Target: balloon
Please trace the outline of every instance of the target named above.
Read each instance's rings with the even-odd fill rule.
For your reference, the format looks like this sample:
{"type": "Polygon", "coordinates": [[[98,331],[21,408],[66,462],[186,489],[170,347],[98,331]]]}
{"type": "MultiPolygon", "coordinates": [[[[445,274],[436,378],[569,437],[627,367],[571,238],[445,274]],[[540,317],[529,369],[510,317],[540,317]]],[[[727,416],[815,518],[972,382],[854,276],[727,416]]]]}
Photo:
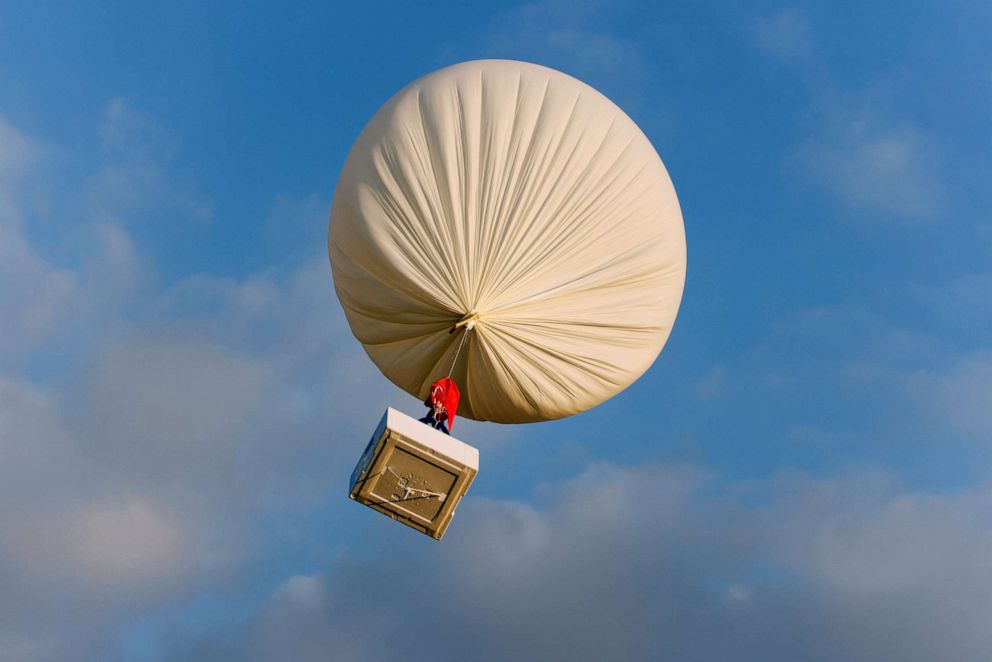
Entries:
{"type": "Polygon", "coordinates": [[[433,381],[450,373],[463,391],[459,413],[477,420],[517,423],[563,418],[597,405],[630,385],[653,363],[671,332],[684,287],[686,251],[681,211],[667,171],[648,139],[622,110],[593,88],[560,72],[523,61],[487,60],[462,63],[431,73],[398,92],[374,116],[352,147],[337,184],[331,212],[328,247],[335,287],[352,331],[385,377],[421,400],[433,381]]]}

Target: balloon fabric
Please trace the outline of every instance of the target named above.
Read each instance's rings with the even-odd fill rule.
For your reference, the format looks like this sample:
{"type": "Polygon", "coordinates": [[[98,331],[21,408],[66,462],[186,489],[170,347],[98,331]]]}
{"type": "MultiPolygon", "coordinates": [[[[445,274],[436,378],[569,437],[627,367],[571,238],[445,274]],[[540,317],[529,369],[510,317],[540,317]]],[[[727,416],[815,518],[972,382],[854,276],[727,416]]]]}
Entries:
{"type": "Polygon", "coordinates": [[[534,64],[502,60],[463,62],[427,75],[398,92],[375,115],[357,139],[340,174],[331,211],[328,246],[336,291],[352,331],[379,369],[398,386],[422,400],[435,380],[450,374],[461,387],[460,413],[474,419],[517,424],[565,417],[591,408],[625,389],[651,366],[670,334],[682,296],[687,260],[680,206],[665,166],[645,135],[623,111],[593,88],[563,73],[534,64]]]}

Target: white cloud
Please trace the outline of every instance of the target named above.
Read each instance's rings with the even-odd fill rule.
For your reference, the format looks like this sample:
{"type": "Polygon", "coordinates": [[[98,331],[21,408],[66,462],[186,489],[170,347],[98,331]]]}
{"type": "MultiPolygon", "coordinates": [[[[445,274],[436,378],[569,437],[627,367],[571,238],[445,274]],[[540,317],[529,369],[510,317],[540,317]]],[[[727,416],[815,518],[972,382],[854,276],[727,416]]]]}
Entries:
{"type": "Polygon", "coordinates": [[[329,299],[310,300],[310,277],[300,273],[285,286],[262,279],[224,285],[208,316],[212,323],[201,329],[189,312],[167,317],[168,325],[155,331],[136,321],[122,339],[109,337],[84,365],[77,390],[72,385],[57,392],[39,389],[17,379],[0,379],[0,447],[4,456],[0,471],[0,583],[11,588],[0,599],[0,639],[15,641],[21,651],[27,642],[49,640],[62,633],[42,659],[59,659],[78,646],[93,646],[93,656],[107,644],[106,630],[123,611],[144,609],[188,589],[196,581],[200,591],[228,577],[257,550],[249,532],[261,518],[274,517],[285,507],[324,499],[335,479],[343,482],[384,402],[355,378],[374,383],[373,371],[356,343],[342,343],[347,330],[331,323],[322,309],[329,299]],[[95,601],[91,609],[72,617],[73,628],[63,628],[43,614],[57,604],[74,611],[95,601]],[[328,349],[341,342],[337,362],[327,362],[328,349]],[[279,312],[299,312],[288,320],[279,312]]]}
{"type": "MultiPolygon", "coordinates": [[[[195,339],[143,340],[114,348],[100,364],[86,388],[90,400],[87,404],[97,440],[105,440],[119,450],[138,445],[144,449],[143,459],[152,464],[177,455],[184,463],[213,465],[217,458],[227,458],[230,444],[236,443],[242,431],[253,422],[251,417],[261,406],[268,378],[265,368],[253,361],[195,339]]],[[[125,453],[121,459],[132,457],[125,453]]]]}
{"type": "Polygon", "coordinates": [[[704,399],[712,398],[720,395],[728,388],[728,378],[726,370],[723,366],[716,365],[708,369],[697,381],[695,385],[695,390],[698,397],[704,399]]]}
{"type": "Polygon", "coordinates": [[[933,339],[927,334],[895,323],[867,304],[842,305],[816,306],[802,309],[793,313],[781,322],[776,334],[809,358],[827,358],[848,362],[866,360],[888,364],[913,362],[934,358],[933,339]]]}
{"type": "MultiPolygon", "coordinates": [[[[877,461],[880,456],[890,465],[928,473],[922,459],[938,449],[963,449],[962,443],[987,446],[992,437],[992,417],[986,404],[992,401],[992,363],[985,323],[975,290],[985,279],[973,277],[924,288],[910,286],[886,289],[882,304],[814,306],[783,317],[764,340],[726,368],[736,382],[749,388],[735,391],[738,411],[760,408],[783,413],[777,418],[789,428],[775,424],[771,432],[800,443],[817,454],[846,457],[846,461],[877,461]]],[[[955,452],[937,453],[947,457],[943,468],[962,466],[955,452]]],[[[974,446],[965,452],[982,451],[974,446]]]]}
{"type": "Polygon", "coordinates": [[[166,216],[172,225],[191,227],[209,221],[213,213],[211,201],[201,193],[193,182],[174,167],[179,151],[179,144],[173,136],[150,117],[136,109],[124,99],[117,97],[106,104],[99,129],[98,164],[88,185],[87,197],[91,214],[97,219],[125,217],[137,224],[166,216]]]}
{"type": "Polygon", "coordinates": [[[934,141],[924,131],[908,122],[889,119],[870,106],[862,108],[833,108],[799,152],[797,157],[813,183],[837,195],[841,201],[855,209],[881,213],[893,217],[919,221],[935,219],[943,209],[943,187],[940,174],[938,149],[934,141]]]}
{"type": "Polygon", "coordinates": [[[857,595],[895,594],[914,591],[925,593],[938,587],[946,599],[958,594],[964,596],[975,580],[992,579],[992,557],[976,554],[976,550],[992,550],[992,530],[980,523],[992,504],[987,493],[967,494],[961,497],[909,493],[894,495],[871,507],[854,513],[833,513],[820,522],[811,541],[809,562],[821,579],[838,590],[857,595]]]}
{"type": "Polygon", "coordinates": [[[274,599],[287,601],[304,609],[316,609],[323,605],[326,599],[325,586],[320,576],[313,576],[295,575],[286,580],[277,590],[274,599]]]}
{"type": "Polygon", "coordinates": [[[56,485],[72,479],[62,466],[63,461],[75,462],[71,433],[62,418],[57,404],[48,393],[13,380],[0,376],[0,437],[0,452],[5,460],[0,465],[0,509],[9,508],[11,504],[37,498],[44,488],[36,483],[44,473],[56,485]]]}
{"type": "MultiPolygon", "coordinates": [[[[471,38],[471,51],[478,54],[480,46],[487,57],[506,57],[529,61],[560,69],[616,96],[615,100],[628,107],[638,102],[648,71],[637,43],[609,29],[608,20],[615,11],[611,3],[594,0],[539,0],[498,11],[492,23],[471,38]]],[[[449,54],[445,59],[449,61],[453,58],[449,54]]]]}
{"type": "Polygon", "coordinates": [[[912,373],[904,379],[904,383],[915,405],[935,418],[941,423],[973,440],[986,444],[992,443],[992,351],[985,350],[963,357],[941,370],[923,370],[912,373]]]}
{"type": "Polygon", "coordinates": [[[202,218],[209,204],[186,182],[170,175],[168,165],[175,155],[166,132],[119,100],[109,103],[102,126],[101,149],[76,155],[40,146],[39,142],[25,135],[0,118],[0,260],[0,369],[19,369],[38,353],[57,347],[61,355],[90,351],[97,335],[104,339],[115,335],[124,321],[122,313],[154,279],[154,268],[136,246],[127,226],[140,225],[156,214],[170,215],[170,227],[183,218],[202,218]],[[37,184],[51,178],[54,170],[56,180],[66,179],[54,193],[37,184]],[[82,178],[72,177],[78,169],[85,173],[82,178]],[[108,188],[110,179],[118,183],[108,188]]]}
{"type": "MultiPolygon", "coordinates": [[[[93,585],[116,586],[138,580],[158,581],[185,572],[182,525],[177,517],[147,494],[123,492],[121,478],[107,461],[114,457],[86,451],[84,442],[71,428],[51,394],[7,379],[0,379],[0,447],[6,460],[0,467],[0,555],[18,559],[0,572],[0,578],[18,574],[22,580],[32,576],[40,589],[54,579],[67,587],[93,585]]],[[[45,590],[39,590],[35,599],[44,599],[45,590]]]]}
{"type": "Polygon", "coordinates": [[[802,8],[788,8],[754,21],[750,27],[750,37],[758,48],[773,57],[798,64],[810,90],[810,114],[814,119],[805,139],[785,161],[788,168],[798,167],[814,185],[830,193],[859,218],[867,216],[918,221],[934,221],[945,209],[945,189],[941,167],[941,147],[936,138],[922,126],[904,118],[891,98],[891,84],[881,75],[865,89],[854,91],[838,90],[829,63],[814,52],[811,20],[802,8]]]}
{"type": "Polygon", "coordinates": [[[736,582],[731,582],[726,589],[727,599],[733,602],[743,602],[749,600],[752,596],[750,589],[744,584],[736,582]]]}
{"type": "Polygon", "coordinates": [[[345,479],[366,435],[394,390],[383,383],[348,333],[334,299],[327,263],[309,265],[285,275],[264,272],[239,281],[198,275],[162,290],[147,256],[130,231],[146,221],[146,210],[160,200],[181,200],[166,211],[195,214],[196,189],[172,174],[172,141],[155,123],[118,101],[107,106],[100,151],[80,156],[79,171],[98,173],[58,191],[84,190],[91,207],[71,222],[71,241],[40,244],[38,238],[62,221],[42,217],[17,197],[37,179],[34,169],[51,167],[33,141],[3,123],[0,193],[0,507],[0,657],[16,659],[85,659],[105,656],[112,627],[197,586],[197,591],[226,580],[258,549],[249,530],[288,506],[326,498],[329,479],[345,479]],[[43,386],[32,384],[24,368],[33,362],[55,367],[43,386]],[[355,379],[376,383],[379,390],[356,387],[355,379]],[[43,250],[59,255],[61,265],[42,255],[43,250]]]}
{"type": "Polygon", "coordinates": [[[968,274],[948,281],[938,278],[909,287],[921,310],[917,318],[920,324],[950,340],[954,340],[968,348],[985,347],[992,336],[992,295],[992,272],[968,274]]]}
{"type": "Polygon", "coordinates": [[[103,645],[108,626],[123,614],[173,595],[204,569],[195,560],[203,554],[203,542],[187,539],[191,524],[202,524],[188,513],[175,513],[149,486],[127,487],[117,472],[115,456],[94,452],[64,414],[65,404],[51,392],[0,377],[0,449],[5,460],[0,465],[0,585],[5,586],[0,601],[0,657],[30,660],[86,659],[103,645]]]}
{"type": "Polygon", "coordinates": [[[24,135],[3,118],[0,116],[0,186],[7,185],[21,178],[39,158],[39,146],[24,135]]]}
{"type": "Polygon", "coordinates": [[[424,543],[398,527],[387,532],[388,556],[346,559],[332,565],[322,578],[323,590],[313,589],[318,577],[292,578],[276,590],[269,606],[237,633],[216,633],[224,647],[207,637],[172,652],[177,659],[346,659],[360,649],[364,659],[590,659],[880,659],[927,660],[942,657],[980,659],[992,653],[992,636],[980,625],[992,616],[992,497],[986,490],[941,496],[907,490],[893,480],[868,473],[822,481],[799,475],[732,485],[694,467],[623,467],[599,465],[573,480],[549,489],[543,508],[490,500],[469,500],[442,546],[424,543]],[[431,646],[409,646],[410,632],[431,646]],[[297,583],[307,600],[289,599],[297,583]]]}
{"type": "MultiPolygon", "coordinates": [[[[172,213],[196,215],[188,194],[195,189],[171,174],[172,144],[154,123],[118,101],[108,105],[100,151],[80,169],[98,173],[81,185],[91,205],[72,229],[72,241],[43,246],[65,262],[56,266],[29,229],[60,222],[39,217],[16,197],[20,187],[30,187],[44,158],[7,158],[0,198],[0,477],[0,658],[41,660],[102,658],[113,645],[112,628],[194,589],[201,592],[228,580],[262,551],[252,531],[264,522],[277,527],[287,509],[313,508],[346,476],[385,404],[396,404],[397,391],[380,377],[350,334],[334,298],[328,265],[323,257],[286,273],[271,270],[238,280],[197,274],[163,289],[132,230],[143,223],[148,206],[176,194],[172,213]],[[46,386],[33,385],[23,369],[33,361],[57,367],[46,386]]],[[[322,585],[299,578],[287,583],[285,611],[322,601],[322,585]]],[[[302,227],[321,203],[315,197],[297,204],[282,199],[275,207],[302,227]]],[[[9,129],[2,139],[27,154],[33,142],[9,129]]]]}
{"type": "Polygon", "coordinates": [[[73,298],[78,288],[78,282],[72,274],[47,262],[31,249],[19,227],[8,217],[7,222],[0,221],[0,348],[5,354],[26,351],[37,347],[60,320],[65,309],[73,307],[73,298]]]}
{"type": "MultiPolygon", "coordinates": [[[[876,446],[889,442],[877,434],[882,434],[901,445],[924,443],[943,446],[964,440],[986,444],[992,440],[992,411],[986,404],[992,401],[992,352],[989,347],[989,307],[984,296],[989,279],[986,275],[974,274],[963,278],[921,286],[911,285],[885,291],[886,304],[877,307],[866,304],[811,307],[782,319],[766,346],[758,351],[763,365],[782,365],[787,389],[803,382],[806,400],[820,387],[835,392],[820,424],[828,428],[841,398],[848,397],[865,409],[876,446]]],[[[823,438],[822,430],[803,430],[800,425],[797,436],[823,438]]],[[[736,365],[731,369],[740,380],[747,365],[736,365]]]]}
{"type": "MultiPolygon", "coordinates": [[[[58,321],[63,310],[72,307],[73,296],[78,288],[78,282],[73,274],[50,263],[36,251],[27,238],[23,213],[15,200],[23,179],[28,176],[41,153],[37,145],[0,117],[0,356],[26,351],[36,347],[58,321]]],[[[0,359],[0,367],[6,362],[0,359]]]]}
{"type": "Polygon", "coordinates": [[[46,512],[33,512],[30,521],[23,521],[14,534],[11,543],[22,556],[21,565],[35,572],[47,572],[62,582],[94,588],[98,594],[108,590],[123,591],[180,577],[186,573],[189,562],[183,529],[177,518],[159,505],[150,503],[144,495],[117,496],[110,500],[80,504],[70,501],[62,503],[46,512]]]}
{"type": "Polygon", "coordinates": [[[50,644],[28,638],[20,638],[16,636],[6,636],[0,633],[0,659],[10,662],[31,662],[41,660],[53,659],[51,648],[50,644]]]}
{"type": "Polygon", "coordinates": [[[804,61],[812,55],[812,37],[809,19],[803,11],[795,8],[790,8],[756,20],[751,27],[751,36],[757,46],[769,54],[783,59],[804,61]]]}
{"type": "Polygon", "coordinates": [[[182,568],[184,549],[183,533],[169,514],[139,497],[118,499],[111,503],[91,505],[74,517],[70,527],[73,539],[71,544],[83,567],[101,577],[111,580],[174,572],[182,568]]]}

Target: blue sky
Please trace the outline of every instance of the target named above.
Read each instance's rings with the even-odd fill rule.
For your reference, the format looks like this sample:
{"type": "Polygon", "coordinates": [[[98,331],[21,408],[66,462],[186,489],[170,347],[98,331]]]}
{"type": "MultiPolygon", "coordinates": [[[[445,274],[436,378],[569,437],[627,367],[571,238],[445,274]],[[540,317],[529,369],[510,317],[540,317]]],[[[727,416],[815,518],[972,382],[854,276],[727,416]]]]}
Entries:
{"type": "Polygon", "coordinates": [[[6,2],[0,8],[0,658],[7,660],[416,660],[429,653],[409,646],[411,631],[434,643],[431,659],[911,660],[992,658],[992,341],[992,47],[992,11],[982,2],[750,3],[547,2],[519,4],[95,3],[6,2]],[[386,404],[417,414],[420,405],[379,376],[349,332],[334,296],[324,244],[335,179],[360,128],[392,93],[420,75],[459,61],[493,56],[527,60],[560,69],[598,88],[626,110],[652,140],[672,175],[685,217],[689,265],[684,302],[671,339],[654,367],[628,391],[592,411],[562,421],[521,427],[459,423],[457,433],[482,451],[482,470],[443,543],[435,543],[345,499],[348,475],[386,404]]]}

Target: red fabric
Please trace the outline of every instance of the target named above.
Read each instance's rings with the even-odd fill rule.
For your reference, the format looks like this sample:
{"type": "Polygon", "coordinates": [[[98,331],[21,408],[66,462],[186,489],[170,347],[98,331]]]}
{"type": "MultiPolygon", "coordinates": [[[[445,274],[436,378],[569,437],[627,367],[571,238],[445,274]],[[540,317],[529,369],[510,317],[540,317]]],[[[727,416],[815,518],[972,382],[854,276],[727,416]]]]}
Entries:
{"type": "Polygon", "coordinates": [[[435,381],[432,385],[425,404],[434,411],[435,417],[442,420],[446,419],[448,428],[452,427],[460,397],[460,392],[456,383],[449,376],[435,381]]]}

